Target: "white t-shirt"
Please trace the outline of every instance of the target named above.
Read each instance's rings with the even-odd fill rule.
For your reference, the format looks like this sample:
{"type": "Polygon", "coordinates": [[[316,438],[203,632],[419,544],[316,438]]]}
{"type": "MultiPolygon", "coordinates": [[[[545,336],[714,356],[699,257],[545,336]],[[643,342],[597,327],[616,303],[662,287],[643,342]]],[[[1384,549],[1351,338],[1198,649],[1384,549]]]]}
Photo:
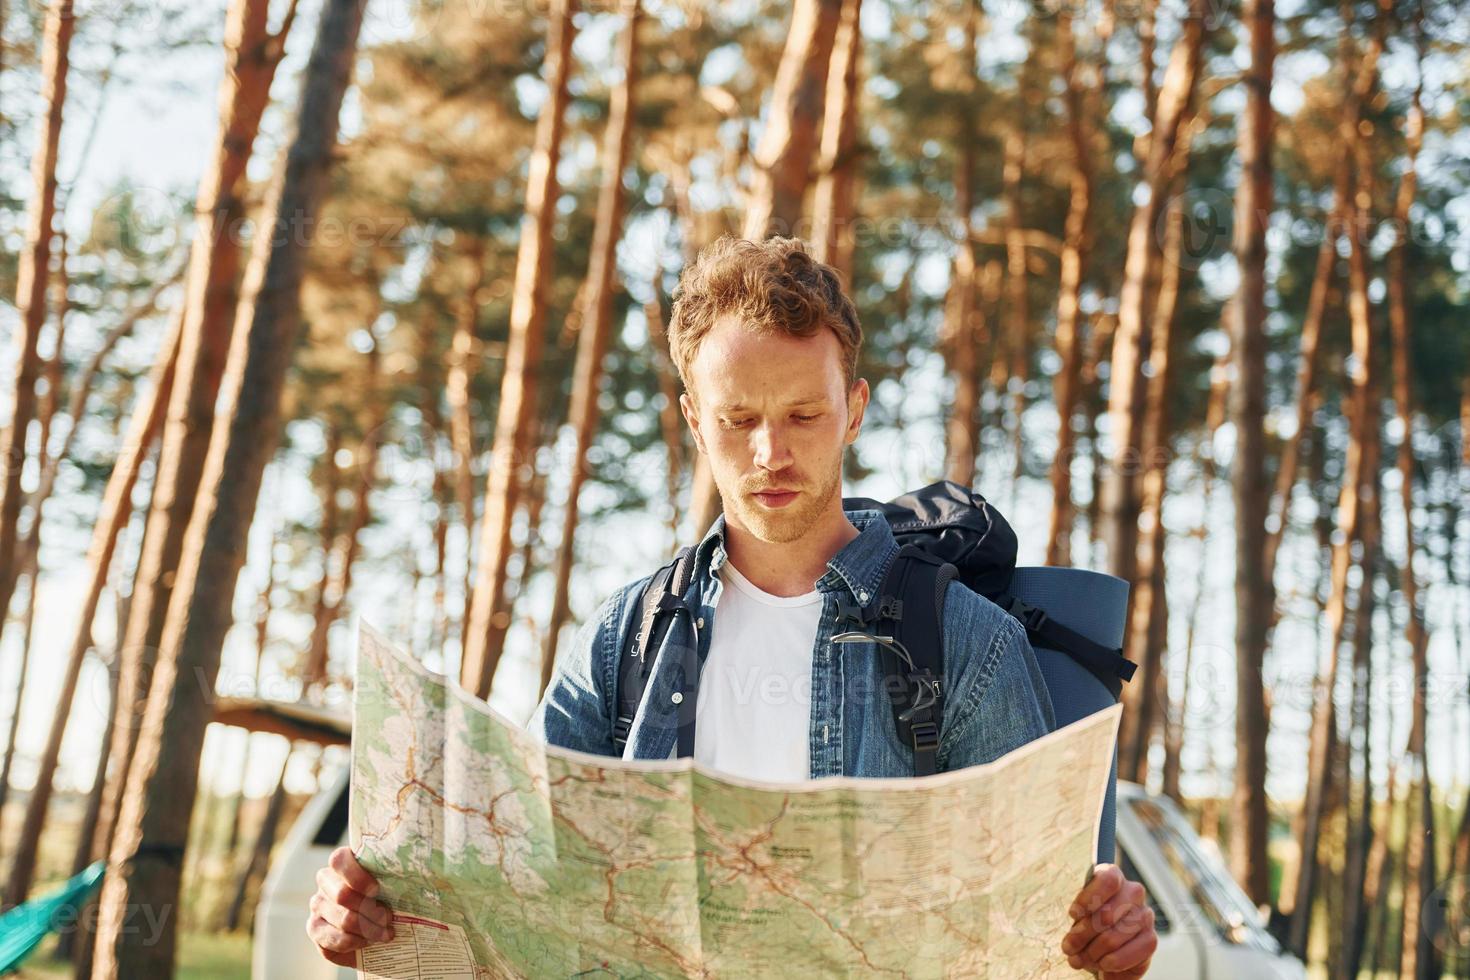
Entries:
{"type": "Polygon", "coordinates": [[[817,590],[795,597],[777,597],[756,587],[727,560],[720,569],[724,582],[709,652],[698,686],[694,756],[696,761],[725,772],[766,781],[803,781],[810,777],[809,747],[812,653],[822,610],[822,595],[817,590]]]}

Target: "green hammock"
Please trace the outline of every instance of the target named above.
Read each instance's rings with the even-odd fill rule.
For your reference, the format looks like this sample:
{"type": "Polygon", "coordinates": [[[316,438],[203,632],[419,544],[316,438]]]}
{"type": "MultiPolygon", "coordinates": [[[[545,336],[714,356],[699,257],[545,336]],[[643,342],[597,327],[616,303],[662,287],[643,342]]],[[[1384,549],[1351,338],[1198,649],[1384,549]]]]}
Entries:
{"type": "Polygon", "coordinates": [[[72,926],[78,919],[77,908],[100,883],[106,862],[99,860],[49,894],[28,900],[0,916],[0,975],[14,972],[48,934],[61,925],[72,926]],[[62,912],[69,905],[71,910],[62,912]]]}

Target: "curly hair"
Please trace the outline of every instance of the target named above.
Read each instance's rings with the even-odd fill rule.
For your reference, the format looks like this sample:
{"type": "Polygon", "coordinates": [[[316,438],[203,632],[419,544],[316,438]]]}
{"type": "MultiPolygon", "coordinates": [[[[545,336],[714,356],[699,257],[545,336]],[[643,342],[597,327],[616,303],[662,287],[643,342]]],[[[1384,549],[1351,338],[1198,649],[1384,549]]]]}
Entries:
{"type": "Polygon", "coordinates": [[[686,390],[692,394],[691,369],[700,344],[718,321],[729,314],[738,317],[746,326],[759,331],[780,332],[799,337],[811,337],[825,327],[835,333],[841,347],[844,375],[848,389],[855,383],[862,331],[853,303],[845,293],[835,268],[815,260],[802,239],[775,236],[760,242],[725,235],[701,250],[693,263],[683,271],[674,292],[668,335],[671,356],[686,390]]]}

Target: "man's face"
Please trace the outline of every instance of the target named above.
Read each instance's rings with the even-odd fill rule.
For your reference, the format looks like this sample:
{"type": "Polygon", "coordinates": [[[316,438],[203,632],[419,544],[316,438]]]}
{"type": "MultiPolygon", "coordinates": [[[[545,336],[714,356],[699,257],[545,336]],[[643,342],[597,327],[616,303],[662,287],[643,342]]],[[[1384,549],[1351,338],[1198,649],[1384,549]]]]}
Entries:
{"type": "Polygon", "coordinates": [[[765,542],[782,543],[799,539],[834,506],[840,508],[842,454],[858,435],[869,395],[867,381],[860,379],[846,391],[839,340],[827,328],[808,338],[750,330],[732,316],[718,321],[702,343],[690,370],[692,394],[681,395],[680,404],[700,451],[707,454],[728,522],[746,529],[765,542]],[[771,490],[795,491],[794,496],[758,495],[771,490]]]}

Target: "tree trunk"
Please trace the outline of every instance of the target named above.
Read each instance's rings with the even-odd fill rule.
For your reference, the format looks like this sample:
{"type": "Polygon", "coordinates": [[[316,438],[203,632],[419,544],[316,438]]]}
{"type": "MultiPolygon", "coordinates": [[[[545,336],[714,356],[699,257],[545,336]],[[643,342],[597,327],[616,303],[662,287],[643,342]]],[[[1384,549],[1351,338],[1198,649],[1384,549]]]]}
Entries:
{"type": "MultiPolygon", "coordinates": [[[[977,303],[978,271],[973,223],[976,142],[973,112],[965,112],[960,115],[957,139],[959,154],[958,172],[954,176],[955,208],[960,237],[953,260],[940,337],[940,352],[954,379],[954,392],[946,427],[946,451],[945,478],[968,488],[974,485],[980,443],[980,378],[977,352],[985,332],[984,315],[977,303]]],[[[978,2],[971,0],[965,6],[963,50],[966,58],[965,95],[968,102],[974,103],[978,54],[978,2]]]]}
{"type": "Polygon", "coordinates": [[[1218,477],[1211,437],[1223,424],[1229,387],[1228,370],[1230,355],[1228,351],[1217,359],[1211,372],[1211,384],[1204,432],[1200,449],[1199,469],[1201,476],[1201,518],[1190,536],[1198,540],[1200,550],[1197,569],[1195,593],[1187,616],[1185,657],[1182,673],[1182,686],[1177,700],[1171,699],[1165,731],[1165,756],[1163,770],[1163,792],[1179,803],[1184,803],[1180,785],[1185,728],[1188,710],[1195,643],[1203,601],[1207,588],[1207,573],[1210,566],[1210,524],[1214,486],[1218,477]]]}
{"type": "Polygon", "coordinates": [[[234,931],[250,924],[244,912],[250,905],[249,900],[257,890],[258,882],[264,875],[275,840],[286,798],[284,779],[290,760],[289,750],[266,808],[263,819],[251,848],[250,854],[239,875],[236,889],[225,918],[225,930],[234,931]]]}
{"type": "Polygon", "coordinates": [[[1352,44],[1345,34],[1338,54],[1344,63],[1347,82],[1337,128],[1345,149],[1334,167],[1332,204],[1326,219],[1307,307],[1302,322],[1296,393],[1297,414],[1295,434],[1284,442],[1275,488],[1274,503],[1267,535],[1261,576],[1273,607],[1273,625],[1275,618],[1274,576],[1279,548],[1283,538],[1299,463],[1301,441],[1311,429],[1311,414],[1315,407],[1310,394],[1315,390],[1320,335],[1335,266],[1340,228],[1349,209],[1352,190],[1351,149],[1359,143],[1359,122],[1364,104],[1376,80],[1376,65],[1383,48],[1381,32],[1373,41],[1361,65],[1352,67],[1352,44]]]}
{"type": "Polygon", "coordinates": [[[659,411],[661,430],[665,446],[667,487],[671,543],[670,554],[677,550],[679,515],[679,486],[685,466],[684,427],[678,404],[679,397],[677,376],[670,357],[666,329],[656,283],[650,283],[651,298],[644,306],[645,318],[648,325],[655,369],[663,398],[659,411]]]}
{"type": "Polygon", "coordinates": [[[860,0],[845,0],[835,38],[826,90],[817,180],[814,188],[811,239],[817,260],[834,266],[848,290],[852,287],[854,240],[853,229],[858,152],[857,129],[857,105],[860,93],[859,68],[861,59],[860,0]]]}
{"type": "Polygon", "coordinates": [[[137,712],[148,696],[147,686],[154,667],[211,436],[215,408],[235,315],[246,171],[294,13],[293,1],[278,33],[267,30],[269,0],[231,0],[225,23],[225,70],[219,92],[220,119],[211,158],[202,175],[195,202],[196,218],[182,309],[183,322],[176,384],[168,403],[150,512],[136,573],[132,616],[121,649],[118,715],[112,749],[110,792],[104,799],[102,824],[105,839],[116,825],[121,804],[115,791],[126,785],[138,735],[137,712]]]}
{"type": "Polygon", "coordinates": [[[1377,506],[1365,509],[1362,542],[1362,583],[1354,616],[1353,643],[1353,694],[1348,751],[1352,751],[1353,732],[1358,733],[1361,762],[1361,787],[1356,822],[1351,811],[1351,773],[1350,766],[1343,781],[1346,833],[1343,883],[1342,942],[1332,944],[1338,969],[1332,975],[1345,980],[1355,980],[1360,957],[1364,920],[1364,888],[1373,838],[1372,729],[1372,682],[1373,618],[1376,605],[1374,586],[1377,577],[1381,542],[1381,515],[1377,506]]]}
{"type": "Polygon", "coordinates": [[[538,120],[529,175],[510,316],[509,338],[480,537],[477,573],[461,667],[461,685],[483,699],[489,695],[509,623],[494,616],[503,601],[511,543],[511,527],[520,494],[519,469],[529,457],[531,424],[536,402],[536,380],[544,345],[546,290],[554,255],[551,236],[559,187],[556,174],[560,156],[577,0],[553,0],[550,7],[547,70],[549,93],[538,120]]]}
{"type": "Polygon", "coordinates": [[[1414,522],[1415,477],[1414,438],[1414,409],[1411,362],[1412,334],[1405,254],[1411,208],[1417,193],[1417,158],[1423,142],[1424,116],[1422,105],[1422,39],[1420,76],[1406,120],[1406,166],[1396,196],[1393,217],[1395,240],[1387,258],[1394,401],[1402,433],[1397,454],[1401,501],[1404,513],[1406,549],[1400,578],[1407,615],[1407,637],[1412,655],[1414,684],[1412,718],[1407,752],[1412,786],[1417,786],[1419,826],[1408,827],[1405,861],[1404,922],[1400,976],[1417,980],[1433,980],[1441,974],[1430,928],[1424,927],[1422,905],[1436,888],[1435,828],[1427,754],[1428,634],[1422,612],[1414,560],[1419,539],[1414,522]]]}
{"type": "MultiPolygon", "coordinates": [[[[7,907],[25,900],[33,879],[39,841],[53,785],[55,771],[81,667],[91,643],[92,624],[119,536],[130,520],[133,489],[160,425],[173,383],[179,345],[180,321],[175,317],[151,371],[149,387],[139,399],[108,482],[87,555],[88,581],[76,618],[77,623],[64,672],[57,707],[37,771],[37,779],[29,799],[3,901],[7,907]]],[[[105,796],[99,832],[107,814],[105,796]]]]}
{"type": "Polygon", "coordinates": [[[626,22],[618,56],[623,79],[612,95],[602,149],[602,170],[587,280],[586,316],[579,331],[569,414],[575,440],[561,536],[557,553],[553,601],[542,653],[538,702],[549,682],[555,662],[558,636],[569,614],[569,586],[574,557],[574,538],[578,522],[578,499],[588,472],[587,453],[601,421],[597,398],[603,373],[602,367],[612,330],[612,304],[617,243],[621,236],[624,207],[623,173],[628,162],[639,51],[637,35],[641,18],[639,0],[625,0],[619,5],[626,22]]]}
{"type": "MultiPolygon", "coordinates": [[[[333,460],[337,450],[329,444],[326,460],[328,467],[328,490],[324,495],[324,502],[331,501],[324,511],[323,547],[323,576],[307,663],[306,688],[321,697],[328,682],[329,629],[339,619],[350,590],[362,532],[371,521],[371,494],[377,482],[377,465],[381,436],[391,401],[381,394],[381,357],[376,343],[365,354],[360,384],[369,413],[363,424],[363,434],[355,457],[357,478],[354,484],[352,513],[346,527],[339,529],[336,499],[339,469],[333,460]]],[[[375,314],[364,321],[370,323],[377,319],[375,314]]]]}
{"type": "Polygon", "coordinates": [[[326,0],[315,44],[303,75],[299,112],[263,209],[262,227],[249,266],[223,394],[224,411],[217,417],[197,507],[190,528],[127,789],[102,896],[95,978],[165,976],[173,969],[176,938],[174,916],[164,916],[156,941],[144,943],[146,932],[128,927],[127,919],[142,907],[169,912],[177,907],[182,862],[197,783],[200,749],[210,716],[223,639],[231,623],[231,603],[265,466],[279,436],[282,388],[301,325],[299,296],[305,256],[328,185],[341,103],[349,82],[365,0],[326,0]]]}
{"type": "MultiPolygon", "coordinates": [[[[1013,459],[1010,506],[1013,514],[1018,506],[1019,483],[1024,471],[1023,420],[1025,401],[1024,388],[1030,360],[1030,315],[1027,291],[1027,258],[1022,190],[1027,154],[1027,137],[1024,118],[1012,122],[1005,136],[1003,150],[1002,189],[1005,211],[1003,232],[1006,268],[1005,282],[1006,293],[1008,369],[1003,391],[1010,393],[1012,406],[1012,441],[1013,459]]],[[[1022,116],[1031,110],[1026,98],[1033,83],[1035,60],[1029,53],[1023,65],[1019,84],[1022,116]]],[[[1035,52],[1035,39],[1030,37],[1029,51],[1035,52]]]]}
{"type": "Polygon", "coordinates": [[[1090,479],[1089,497],[1085,512],[1088,531],[1088,567],[1096,567],[1100,564],[1097,554],[1103,534],[1102,499],[1102,481],[1106,463],[1101,443],[1098,420],[1106,412],[1106,403],[1099,373],[1104,350],[1110,348],[1116,329],[1116,316],[1101,312],[1096,318],[1087,341],[1083,372],[1083,408],[1086,425],[1084,433],[1089,447],[1090,479]]]}
{"type": "Polygon", "coordinates": [[[1071,536],[1075,519],[1071,469],[1076,450],[1076,435],[1072,425],[1081,394],[1082,340],[1080,333],[1081,294],[1091,243],[1094,177],[1092,168],[1093,136],[1079,65],[1070,7],[1063,5],[1058,14],[1057,31],[1061,43],[1069,151],[1069,199],[1061,257],[1056,319],[1055,347],[1062,365],[1054,383],[1054,395],[1059,421],[1057,448],[1050,469],[1053,502],[1049,522],[1045,563],[1054,567],[1072,564],[1071,536]]]}
{"type": "MultiPolygon", "coordinates": [[[[540,448],[552,449],[546,442],[547,434],[554,440],[557,422],[544,415],[540,415],[532,445],[539,448],[532,451],[525,473],[522,510],[525,523],[525,537],[519,549],[519,567],[514,593],[507,591],[501,609],[507,619],[512,616],[517,602],[528,594],[530,580],[536,565],[536,555],[541,543],[542,515],[546,501],[547,468],[535,464],[540,448]]],[[[534,624],[528,615],[528,624],[534,637],[534,624]]],[[[532,650],[539,650],[542,644],[538,641],[532,644],[532,650]]]]}
{"type": "MultiPolygon", "coordinates": [[[[15,754],[21,707],[23,703],[32,648],[36,582],[34,572],[29,577],[27,605],[22,622],[22,636],[19,675],[10,718],[3,761],[0,765],[0,817],[3,817],[4,807],[9,794],[10,778],[15,754]]],[[[3,820],[0,820],[0,829],[3,829],[3,820]]],[[[19,844],[24,847],[24,837],[19,844]]]]}
{"type": "MultiPolygon", "coordinates": [[[[96,849],[97,826],[100,821],[103,799],[106,787],[106,769],[118,706],[116,665],[121,639],[125,634],[128,615],[131,604],[131,593],[126,596],[115,593],[117,603],[114,632],[115,640],[109,667],[111,703],[99,746],[95,780],[89,800],[89,827],[83,827],[88,832],[78,836],[76,861],[83,867],[107,856],[96,849]]],[[[82,980],[90,976],[95,939],[97,897],[94,892],[77,911],[78,927],[58,937],[56,958],[71,958],[74,978],[82,980]]]]}
{"type": "Polygon", "coordinates": [[[52,0],[46,17],[41,70],[43,111],[40,115],[37,144],[32,160],[31,176],[33,195],[28,213],[25,244],[18,261],[16,306],[20,321],[15,332],[16,364],[11,400],[13,406],[9,426],[0,430],[0,635],[16,582],[18,523],[22,499],[21,476],[25,465],[28,430],[36,412],[36,382],[41,368],[37,345],[46,317],[46,302],[57,187],[56,167],[66,94],[70,47],[76,21],[72,0],[52,0]]]}
{"type": "Polygon", "coordinates": [[[1243,176],[1235,200],[1233,247],[1240,270],[1240,285],[1234,301],[1231,327],[1236,376],[1230,392],[1230,418],[1238,434],[1232,467],[1232,490],[1236,511],[1236,755],[1230,849],[1232,870],[1254,903],[1269,902],[1268,825],[1266,786],[1267,708],[1262,674],[1268,615],[1258,569],[1264,549],[1269,490],[1265,469],[1265,411],[1266,231],[1273,205],[1273,176],[1271,159],[1274,119],[1270,101],[1275,57],[1274,0],[1248,0],[1244,18],[1249,26],[1251,56],[1245,112],[1240,119],[1238,144],[1243,176]]]}
{"type": "Polygon", "coordinates": [[[774,84],[766,124],[754,153],[755,170],[748,209],[743,224],[743,237],[759,242],[772,235],[798,235],[803,200],[810,178],[826,97],[832,52],[844,0],[795,0],[791,25],[774,84]]]}
{"type": "Polygon", "coordinates": [[[456,317],[446,375],[445,394],[449,409],[449,426],[454,462],[454,492],[464,529],[465,559],[461,617],[461,649],[465,648],[472,604],[474,563],[473,552],[475,522],[472,465],[474,454],[473,426],[470,410],[470,382],[476,347],[476,328],[484,276],[485,246],[482,237],[472,236],[465,251],[468,280],[456,317]]]}
{"type": "MultiPolygon", "coordinates": [[[[433,590],[428,641],[428,650],[440,650],[447,637],[447,577],[446,568],[449,515],[445,471],[440,454],[441,439],[446,427],[439,399],[441,385],[433,367],[440,362],[433,331],[421,330],[416,332],[417,346],[416,350],[418,402],[421,419],[420,433],[425,457],[432,470],[430,498],[436,512],[431,531],[434,553],[433,590]]],[[[467,541],[474,536],[467,532],[467,541]]]]}
{"type": "Polygon", "coordinates": [[[1368,950],[1378,951],[1368,942],[1368,935],[1373,931],[1373,921],[1377,916],[1391,873],[1391,857],[1389,846],[1393,833],[1393,821],[1396,805],[1396,786],[1397,764],[1391,761],[1385,785],[1383,831],[1373,833],[1362,878],[1361,917],[1348,923],[1358,925],[1357,933],[1349,933],[1353,938],[1344,961],[1344,976],[1356,979],[1366,958],[1372,962],[1372,957],[1365,956],[1368,950]]]}
{"type": "MultiPolygon", "coordinates": [[[[1163,513],[1167,481],[1170,430],[1168,406],[1173,386],[1170,350],[1178,299],[1185,214],[1181,198],[1175,196],[1168,207],[1161,280],[1150,330],[1153,337],[1142,448],[1145,467],[1143,482],[1143,514],[1132,615],[1127,638],[1128,657],[1140,665],[1137,679],[1125,689],[1123,725],[1119,738],[1118,777],[1142,783],[1146,780],[1148,752],[1154,730],[1163,718],[1164,705],[1158,696],[1163,686],[1163,654],[1165,646],[1165,533],[1163,513]]],[[[1181,155],[1188,152],[1181,143],[1181,155]]]]}
{"type": "MultiPolygon", "coordinates": [[[[1335,743],[1336,714],[1332,694],[1336,687],[1347,606],[1348,574],[1352,562],[1351,545],[1361,537],[1366,507],[1376,506],[1376,482],[1379,429],[1374,350],[1368,288],[1367,226],[1351,230],[1349,311],[1352,336],[1351,413],[1352,437],[1348,447],[1337,520],[1342,542],[1333,548],[1331,589],[1326,615],[1328,639],[1327,660],[1320,668],[1314,699],[1307,793],[1289,944],[1300,955],[1306,950],[1317,867],[1317,847],[1331,782],[1331,760],[1335,743]]],[[[1367,213],[1357,209],[1370,203],[1365,186],[1356,197],[1355,212],[1366,223],[1367,213]]]]}
{"type": "Polygon", "coordinates": [[[1202,0],[1192,0],[1180,39],[1176,42],[1162,87],[1158,94],[1155,118],[1142,177],[1149,193],[1146,203],[1135,208],[1129,228],[1117,327],[1113,340],[1109,406],[1113,450],[1102,485],[1103,535],[1111,574],[1135,583],[1138,522],[1141,505],[1139,490],[1140,455],[1148,378],[1143,367],[1150,345],[1146,292],[1157,259],[1154,232],[1164,208],[1175,145],[1194,96],[1200,68],[1207,16],[1202,0]]]}
{"type": "Polygon", "coordinates": [[[338,502],[341,474],[336,458],[342,447],[342,432],[337,420],[327,421],[323,455],[319,462],[321,477],[320,497],[321,513],[317,530],[321,555],[321,570],[318,581],[312,619],[313,627],[309,636],[302,674],[303,692],[317,692],[325,685],[327,652],[326,636],[331,621],[329,599],[333,574],[333,564],[340,527],[340,510],[338,502]]]}

